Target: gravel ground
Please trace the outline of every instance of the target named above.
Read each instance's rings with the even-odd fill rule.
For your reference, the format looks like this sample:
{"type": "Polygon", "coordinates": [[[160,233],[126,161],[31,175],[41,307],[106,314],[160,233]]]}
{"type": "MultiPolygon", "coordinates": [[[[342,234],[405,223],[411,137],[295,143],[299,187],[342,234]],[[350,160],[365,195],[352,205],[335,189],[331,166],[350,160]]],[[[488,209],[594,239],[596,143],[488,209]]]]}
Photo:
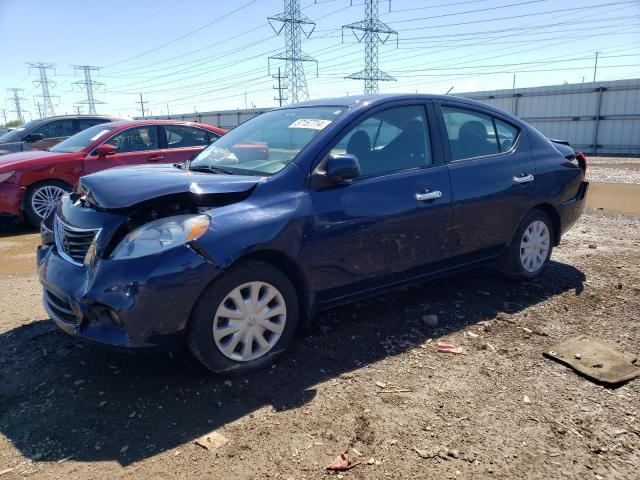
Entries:
{"type": "Polygon", "coordinates": [[[0,238],[0,474],[1,480],[26,477],[52,479],[173,478],[249,479],[256,478],[305,479],[328,477],[325,466],[344,450],[357,464],[340,479],[492,478],[637,479],[640,465],[640,377],[618,388],[602,387],[541,356],[541,352],[554,343],[585,332],[640,355],[640,217],[591,212],[564,238],[545,274],[536,283],[512,284],[487,267],[323,313],[274,368],[247,377],[228,380],[207,373],[187,352],[174,355],[132,356],[81,343],[62,333],[50,322],[40,304],[40,289],[33,268],[36,235],[27,233],[0,238]],[[195,444],[194,439],[215,429],[230,441],[211,453],[195,444]],[[435,340],[447,340],[463,347],[467,355],[436,354],[435,340]],[[438,315],[438,328],[426,327],[423,315],[438,315]]]}
{"type": "Polygon", "coordinates": [[[640,158],[599,157],[587,157],[588,166],[587,173],[587,179],[593,182],[618,183],[629,184],[640,184],[640,158]]]}

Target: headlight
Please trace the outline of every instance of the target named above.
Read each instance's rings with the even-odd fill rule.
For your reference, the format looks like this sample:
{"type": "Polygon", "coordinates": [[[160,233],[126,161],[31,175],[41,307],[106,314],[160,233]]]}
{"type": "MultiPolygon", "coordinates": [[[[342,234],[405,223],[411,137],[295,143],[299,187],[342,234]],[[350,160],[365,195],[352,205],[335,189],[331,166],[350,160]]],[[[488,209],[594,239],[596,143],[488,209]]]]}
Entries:
{"type": "Polygon", "coordinates": [[[8,171],[10,172],[6,172],[0,173],[0,183],[1,183],[7,180],[12,176],[13,176],[15,172],[13,171],[8,171]]]}
{"type": "Polygon", "coordinates": [[[111,255],[111,259],[116,260],[142,257],[158,253],[184,244],[190,241],[200,238],[206,231],[210,224],[210,218],[206,215],[178,215],[157,220],[144,225],[129,233],[120,243],[111,255]]]}

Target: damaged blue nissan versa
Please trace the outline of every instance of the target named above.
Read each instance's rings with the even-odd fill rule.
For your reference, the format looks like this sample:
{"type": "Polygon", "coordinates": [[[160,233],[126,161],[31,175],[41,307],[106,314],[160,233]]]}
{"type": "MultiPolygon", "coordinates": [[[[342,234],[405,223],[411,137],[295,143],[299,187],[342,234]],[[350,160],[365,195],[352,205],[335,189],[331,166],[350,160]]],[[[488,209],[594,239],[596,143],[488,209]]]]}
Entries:
{"type": "Polygon", "coordinates": [[[42,225],[42,244],[38,250],[39,277],[44,289],[44,307],[63,331],[89,341],[127,349],[176,349],[186,344],[207,368],[225,374],[242,374],[270,364],[290,343],[297,328],[307,322],[321,309],[490,261],[510,277],[527,280],[540,275],[564,233],[583,212],[588,184],[585,180],[586,160],[565,142],[552,141],[516,117],[486,105],[452,96],[412,95],[379,95],[313,101],[269,111],[237,127],[187,162],[174,165],[147,165],[115,168],[82,177],[71,194],[66,195],[42,225]]]}

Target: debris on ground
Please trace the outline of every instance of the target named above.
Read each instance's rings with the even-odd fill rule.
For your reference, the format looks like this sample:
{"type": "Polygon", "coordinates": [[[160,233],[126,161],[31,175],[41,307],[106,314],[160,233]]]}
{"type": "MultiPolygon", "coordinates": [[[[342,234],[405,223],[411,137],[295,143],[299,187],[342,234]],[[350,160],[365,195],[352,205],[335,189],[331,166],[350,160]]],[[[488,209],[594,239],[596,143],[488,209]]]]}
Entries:
{"type": "Polygon", "coordinates": [[[445,353],[462,354],[466,354],[463,348],[447,342],[437,342],[436,344],[438,353],[445,353]]]}
{"type": "Polygon", "coordinates": [[[345,471],[355,466],[352,462],[347,453],[342,453],[329,465],[325,468],[328,470],[335,471],[345,471]]]}
{"type": "Polygon", "coordinates": [[[637,359],[635,355],[619,350],[588,335],[581,335],[561,343],[552,346],[542,353],[546,356],[565,364],[586,376],[597,381],[612,384],[618,384],[632,379],[640,375],[640,367],[635,364],[637,359]]]}
{"type": "Polygon", "coordinates": [[[210,451],[213,451],[219,448],[225,444],[229,441],[226,437],[219,433],[214,431],[204,435],[195,440],[196,444],[210,451]]]}

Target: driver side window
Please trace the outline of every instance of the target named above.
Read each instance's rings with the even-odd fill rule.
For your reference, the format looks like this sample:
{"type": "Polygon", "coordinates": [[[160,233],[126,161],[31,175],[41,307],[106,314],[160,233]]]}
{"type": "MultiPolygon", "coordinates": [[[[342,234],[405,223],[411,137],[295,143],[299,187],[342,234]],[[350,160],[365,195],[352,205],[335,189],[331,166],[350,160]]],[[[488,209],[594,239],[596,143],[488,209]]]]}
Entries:
{"type": "Polygon", "coordinates": [[[432,164],[432,158],[425,109],[421,106],[403,106],[389,109],[367,118],[346,134],[329,153],[336,154],[345,153],[355,155],[359,160],[362,176],[376,175],[413,168],[422,167],[432,164]]]}
{"type": "Polygon", "coordinates": [[[117,134],[105,142],[116,147],[116,153],[122,153],[153,150],[158,149],[158,138],[156,126],[144,126],[142,127],[131,128],[117,134]]]}

